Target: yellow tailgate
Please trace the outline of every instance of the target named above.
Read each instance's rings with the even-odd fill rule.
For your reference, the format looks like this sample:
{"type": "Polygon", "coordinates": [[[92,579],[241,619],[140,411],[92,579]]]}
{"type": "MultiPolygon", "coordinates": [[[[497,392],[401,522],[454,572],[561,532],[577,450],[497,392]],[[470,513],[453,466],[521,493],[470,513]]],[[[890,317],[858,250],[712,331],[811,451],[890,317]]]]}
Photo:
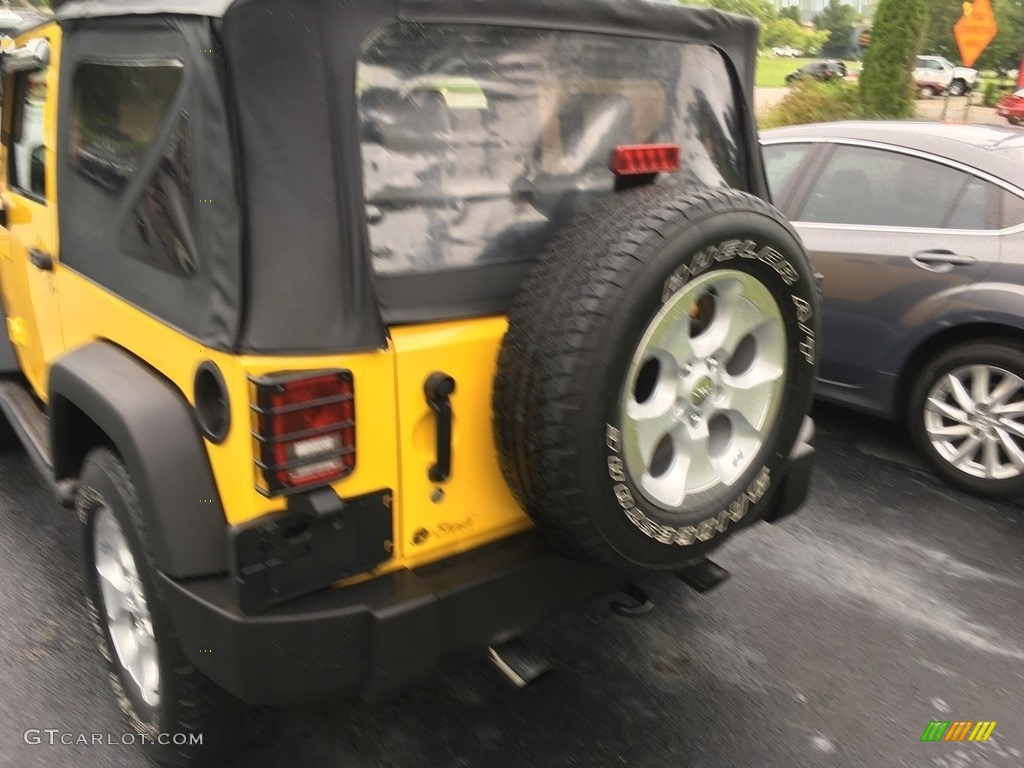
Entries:
{"type": "Polygon", "coordinates": [[[531,523],[510,493],[500,471],[492,431],[491,396],[499,346],[508,325],[504,316],[391,329],[396,361],[401,507],[396,518],[398,555],[414,562],[423,562],[461,552],[529,527],[531,523]],[[451,475],[445,482],[432,482],[427,474],[437,459],[437,417],[429,405],[423,388],[428,377],[438,371],[453,377],[457,385],[451,400],[453,410],[451,475]]]}

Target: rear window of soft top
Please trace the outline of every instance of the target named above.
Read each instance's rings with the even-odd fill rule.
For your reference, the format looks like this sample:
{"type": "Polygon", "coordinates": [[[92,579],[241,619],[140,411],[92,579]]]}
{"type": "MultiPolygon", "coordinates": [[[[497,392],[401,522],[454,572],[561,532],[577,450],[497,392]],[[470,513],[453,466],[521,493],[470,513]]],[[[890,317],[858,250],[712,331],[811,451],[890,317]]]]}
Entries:
{"type": "Polygon", "coordinates": [[[681,167],[675,182],[746,188],[746,159],[732,81],[723,58],[711,46],[617,36],[490,26],[401,24],[384,29],[365,44],[359,61],[358,83],[365,201],[374,269],[380,275],[416,274],[533,259],[570,217],[614,191],[615,179],[609,168],[614,147],[625,144],[672,143],[681,145],[681,167]]]}

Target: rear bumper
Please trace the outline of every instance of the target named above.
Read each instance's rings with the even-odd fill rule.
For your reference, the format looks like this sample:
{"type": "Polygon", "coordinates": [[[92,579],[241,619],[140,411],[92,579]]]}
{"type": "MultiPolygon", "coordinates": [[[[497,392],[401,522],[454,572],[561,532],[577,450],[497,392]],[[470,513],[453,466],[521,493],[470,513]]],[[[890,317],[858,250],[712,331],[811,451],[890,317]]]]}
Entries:
{"type": "Polygon", "coordinates": [[[326,589],[255,615],[243,614],[234,602],[228,577],[180,582],[163,576],[163,588],[184,652],[201,671],[235,696],[254,704],[290,704],[356,694],[372,699],[430,674],[445,654],[472,647],[481,647],[511,638],[560,609],[615,590],[624,580],[620,574],[603,567],[562,557],[548,549],[534,530],[419,569],[392,572],[363,583],[339,589],[326,589]]]}
{"type": "MultiPolygon", "coordinates": [[[[543,619],[573,605],[613,591],[625,582],[625,576],[599,565],[569,559],[550,551],[537,531],[530,531],[422,568],[398,571],[350,587],[323,590],[255,615],[244,614],[235,602],[229,576],[181,581],[160,575],[161,585],[184,652],[203,673],[235,696],[254,704],[289,704],[355,694],[372,699],[430,674],[447,653],[492,644],[515,637],[543,619]]],[[[809,418],[775,489],[763,503],[760,518],[773,523],[793,513],[807,497],[814,451],[809,444],[814,429],[809,418]]]]}

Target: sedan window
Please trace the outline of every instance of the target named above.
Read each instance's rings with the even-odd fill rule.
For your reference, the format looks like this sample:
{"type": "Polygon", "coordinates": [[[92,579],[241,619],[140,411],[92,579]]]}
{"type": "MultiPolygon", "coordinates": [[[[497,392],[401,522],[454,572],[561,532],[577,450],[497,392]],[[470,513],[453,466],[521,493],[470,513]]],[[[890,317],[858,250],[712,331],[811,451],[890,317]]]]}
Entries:
{"type": "Polygon", "coordinates": [[[763,153],[765,167],[772,199],[776,206],[786,214],[790,203],[790,184],[794,179],[794,175],[813,145],[804,143],[785,143],[764,146],[763,153]]]}
{"type": "Polygon", "coordinates": [[[1002,204],[1001,220],[1000,224],[1002,228],[1007,228],[1014,227],[1024,224],[1024,199],[1008,191],[1003,191],[1002,204]]]}
{"type": "Polygon", "coordinates": [[[970,175],[938,163],[896,152],[863,147],[839,146],[835,151],[817,181],[798,220],[806,222],[918,228],[992,229],[995,223],[987,221],[986,209],[994,188],[970,175]]]}

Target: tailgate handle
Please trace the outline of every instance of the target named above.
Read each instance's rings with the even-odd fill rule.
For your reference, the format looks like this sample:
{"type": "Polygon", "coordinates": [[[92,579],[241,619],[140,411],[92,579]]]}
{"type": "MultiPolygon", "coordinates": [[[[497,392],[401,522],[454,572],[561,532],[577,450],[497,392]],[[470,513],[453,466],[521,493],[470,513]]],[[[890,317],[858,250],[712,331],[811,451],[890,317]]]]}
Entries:
{"type": "Polygon", "coordinates": [[[451,473],[452,453],[452,410],[450,395],[456,390],[456,382],[452,377],[442,372],[434,372],[428,376],[424,386],[425,395],[430,408],[434,411],[436,418],[436,462],[428,471],[429,479],[433,482],[445,482],[451,473]]]}
{"type": "Polygon", "coordinates": [[[47,271],[52,271],[54,267],[54,262],[53,257],[50,253],[34,248],[28,248],[28,253],[29,259],[33,266],[40,270],[47,271]]]}

